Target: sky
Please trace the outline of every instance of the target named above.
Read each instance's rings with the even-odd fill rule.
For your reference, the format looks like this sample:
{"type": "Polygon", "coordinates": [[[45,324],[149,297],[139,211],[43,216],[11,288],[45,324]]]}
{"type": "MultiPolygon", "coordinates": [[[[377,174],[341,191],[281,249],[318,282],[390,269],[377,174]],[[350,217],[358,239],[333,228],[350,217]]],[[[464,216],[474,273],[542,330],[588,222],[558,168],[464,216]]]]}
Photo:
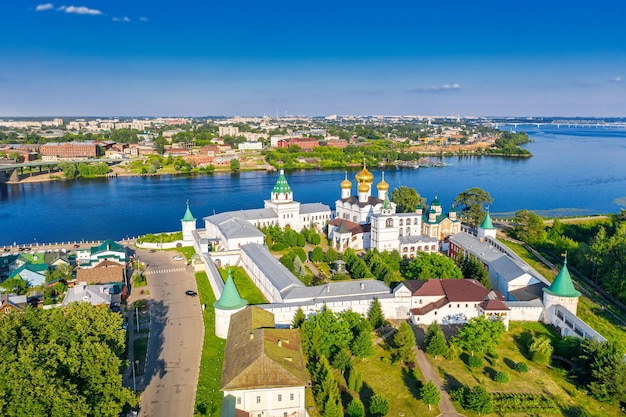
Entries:
{"type": "Polygon", "coordinates": [[[332,0],[300,1],[130,0],[0,0],[0,118],[23,116],[157,116],[412,115],[626,117],[626,3],[622,1],[526,1],[411,0],[372,1],[332,0]]]}

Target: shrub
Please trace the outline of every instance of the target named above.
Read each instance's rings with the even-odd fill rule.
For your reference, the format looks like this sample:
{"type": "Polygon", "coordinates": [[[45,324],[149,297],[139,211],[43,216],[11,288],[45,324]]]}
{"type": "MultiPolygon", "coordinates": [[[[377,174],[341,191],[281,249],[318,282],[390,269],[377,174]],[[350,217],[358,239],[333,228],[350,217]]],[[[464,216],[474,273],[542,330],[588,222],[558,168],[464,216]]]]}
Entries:
{"type": "Polygon", "coordinates": [[[504,371],[500,371],[496,373],[494,377],[494,381],[500,383],[508,383],[510,380],[510,376],[508,372],[504,371]]]}
{"type": "Polygon", "coordinates": [[[300,247],[298,247],[294,249],[294,251],[298,257],[302,262],[305,262],[307,259],[307,255],[305,251],[300,247]]]}
{"type": "Polygon", "coordinates": [[[348,405],[346,409],[346,413],[348,417],[362,417],[365,415],[365,411],[363,403],[357,398],[354,398],[348,405]]]}
{"type": "Polygon", "coordinates": [[[379,394],[374,394],[371,399],[371,402],[369,408],[370,414],[377,416],[385,416],[389,411],[389,402],[383,395],[379,394]]]}
{"type": "Polygon", "coordinates": [[[285,245],[284,244],[279,242],[280,243],[276,243],[271,247],[272,251],[278,251],[276,252],[282,251],[285,249],[285,245]]]}
{"type": "Polygon", "coordinates": [[[481,357],[477,356],[470,356],[468,359],[468,366],[470,366],[472,368],[480,368],[483,364],[483,360],[481,357]]]}
{"type": "Polygon", "coordinates": [[[515,370],[520,373],[524,373],[528,372],[529,369],[527,364],[524,362],[519,362],[515,364],[515,370]]]}

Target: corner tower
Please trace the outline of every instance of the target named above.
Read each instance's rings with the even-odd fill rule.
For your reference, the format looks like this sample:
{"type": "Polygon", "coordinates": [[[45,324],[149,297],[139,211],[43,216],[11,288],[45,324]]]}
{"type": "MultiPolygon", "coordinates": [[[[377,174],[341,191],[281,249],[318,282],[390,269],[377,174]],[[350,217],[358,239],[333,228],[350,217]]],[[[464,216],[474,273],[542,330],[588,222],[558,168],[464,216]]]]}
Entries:
{"type": "Polygon", "coordinates": [[[215,335],[223,339],[227,338],[230,321],[232,315],[241,310],[247,306],[247,300],[241,298],[235,285],[231,275],[230,269],[228,269],[228,276],[220,297],[220,299],[213,304],[215,309],[215,335]]]}
{"type": "Polygon", "coordinates": [[[487,237],[494,239],[496,239],[496,230],[491,220],[489,211],[488,209],[486,215],[482,223],[478,228],[477,233],[479,239],[487,237]]]}
{"type": "Polygon", "coordinates": [[[567,257],[564,262],[563,266],[550,286],[546,288],[543,288],[543,297],[545,316],[544,321],[547,323],[552,323],[554,312],[554,306],[559,305],[563,307],[575,315],[577,311],[577,304],[581,293],[575,289],[572,279],[567,267],[567,257]]]}
{"type": "Polygon", "coordinates": [[[181,220],[183,239],[184,242],[193,242],[192,232],[196,230],[196,218],[194,218],[189,208],[189,203],[187,200],[186,209],[184,216],[181,220]]]}

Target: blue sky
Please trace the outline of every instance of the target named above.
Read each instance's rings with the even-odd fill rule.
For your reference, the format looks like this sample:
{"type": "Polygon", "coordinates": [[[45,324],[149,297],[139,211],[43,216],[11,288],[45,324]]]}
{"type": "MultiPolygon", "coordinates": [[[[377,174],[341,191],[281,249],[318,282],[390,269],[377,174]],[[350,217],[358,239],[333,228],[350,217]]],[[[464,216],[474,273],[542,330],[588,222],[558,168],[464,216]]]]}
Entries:
{"type": "Polygon", "coordinates": [[[14,116],[73,115],[285,115],[373,114],[440,115],[626,116],[626,4],[619,0],[586,2],[538,1],[511,2],[499,1],[324,1],[202,1],[94,0],[48,1],[10,0],[0,2],[0,117],[14,116]]]}

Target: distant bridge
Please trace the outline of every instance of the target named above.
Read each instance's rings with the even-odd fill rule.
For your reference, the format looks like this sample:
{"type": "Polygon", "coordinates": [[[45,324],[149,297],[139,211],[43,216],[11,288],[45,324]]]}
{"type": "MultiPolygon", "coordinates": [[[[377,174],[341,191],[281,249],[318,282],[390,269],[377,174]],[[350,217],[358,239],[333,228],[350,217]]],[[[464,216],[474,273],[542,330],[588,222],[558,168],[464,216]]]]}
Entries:
{"type": "Polygon", "coordinates": [[[0,164],[0,183],[18,183],[23,179],[29,177],[57,172],[60,171],[59,164],[64,163],[106,163],[109,165],[117,164],[125,160],[115,159],[77,159],[73,160],[43,161],[37,161],[20,163],[0,164]],[[26,168],[28,168],[28,172],[24,172],[26,168]]]}
{"type": "Polygon", "coordinates": [[[545,122],[541,123],[527,122],[489,122],[490,126],[496,128],[507,126],[513,126],[514,128],[518,128],[518,126],[536,126],[538,129],[542,126],[555,126],[558,128],[562,127],[573,128],[619,128],[626,129],[626,122],[586,122],[564,121],[560,121],[556,122],[545,122]]]}

